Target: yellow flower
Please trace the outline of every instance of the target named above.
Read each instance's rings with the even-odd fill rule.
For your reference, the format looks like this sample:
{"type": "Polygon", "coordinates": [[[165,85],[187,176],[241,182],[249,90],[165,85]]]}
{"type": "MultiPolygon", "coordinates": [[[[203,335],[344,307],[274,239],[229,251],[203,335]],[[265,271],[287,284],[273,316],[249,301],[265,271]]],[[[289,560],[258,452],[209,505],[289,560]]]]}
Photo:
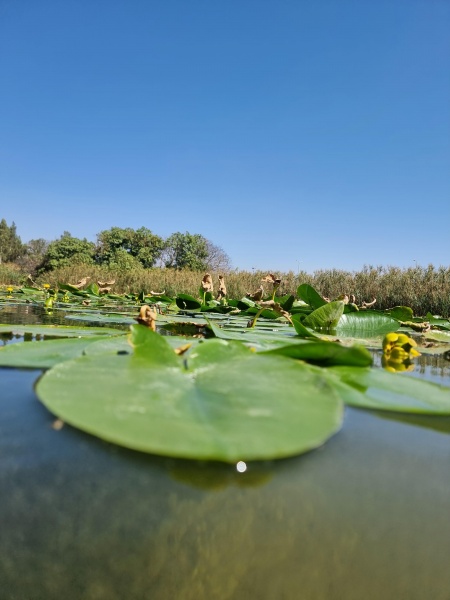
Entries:
{"type": "Polygon", "coordinates": [[[7,290],[10,294],[12,292],[14,288],[12,286],[8,286],[7,289],[7,290]]]}
{"type": "Polygon", "coordinates": [[[49,289],[50,288],[50,284],[46,283],[44,285],[43,283],[43,287],[46,289],[49,289]]]}
{"type": "Polygon", "coordinates": [[[407,335],[402,333],[399,334],[392,332],[385,335],[382,345],[383,349],[382,366],[389,371],[407,371],[415,369],[411,359],[421,354],[414,348],[418,345],[414,340],[407,335]]]}

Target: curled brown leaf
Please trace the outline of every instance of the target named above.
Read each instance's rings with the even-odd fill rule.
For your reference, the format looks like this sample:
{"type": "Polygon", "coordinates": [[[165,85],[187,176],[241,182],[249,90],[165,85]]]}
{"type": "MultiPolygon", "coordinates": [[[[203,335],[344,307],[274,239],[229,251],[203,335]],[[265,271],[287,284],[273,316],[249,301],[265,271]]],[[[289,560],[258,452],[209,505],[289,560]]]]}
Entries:
{"type": "Polygon", "coordinates": [[[203,278],[201,284],[201,285],[203,292],[213,292],[213,281],[211,275],[208,273],[206,273],[203,278]]]}
{"type": "Polygon", "coordinates": [[[143,305],[140,310],[139,315],[136,320],[139,324],[143,325],[149,328],[153,331],[156,331],[156,326],[157,312],[147,305],[143,305]]]}

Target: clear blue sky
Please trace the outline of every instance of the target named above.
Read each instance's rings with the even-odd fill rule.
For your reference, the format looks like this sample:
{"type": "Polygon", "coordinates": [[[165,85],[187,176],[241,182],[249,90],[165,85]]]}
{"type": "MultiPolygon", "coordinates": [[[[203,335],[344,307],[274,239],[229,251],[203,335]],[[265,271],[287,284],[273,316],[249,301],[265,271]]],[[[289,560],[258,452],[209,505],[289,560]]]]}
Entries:
{"type": "Polygon", "coordinates": [[[359,270],[364,265],[450,265],[450,1],[441,0],[0,0],[0,218],[15,222],[22,241],[38,238],[56,239],[65,231],[95,241],[97,232],[112,227],[146,227],[164,238],[177,231],[203,234],[230,254],[234,268],[278,271],[330,269],[359,270]]]}

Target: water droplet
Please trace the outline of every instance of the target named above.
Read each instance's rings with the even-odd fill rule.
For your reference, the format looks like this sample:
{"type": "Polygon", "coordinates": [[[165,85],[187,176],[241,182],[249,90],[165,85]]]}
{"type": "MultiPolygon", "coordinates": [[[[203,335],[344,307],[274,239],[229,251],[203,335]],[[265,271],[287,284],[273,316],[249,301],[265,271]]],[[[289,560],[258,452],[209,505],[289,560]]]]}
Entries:
{"type": "Polygon", "coordinates": [[[246,471],[247,470],[247,466],[245,462],[243,461],[239,461],[236,465],[236,470],[240,473],[242,473],[246,471]]]}

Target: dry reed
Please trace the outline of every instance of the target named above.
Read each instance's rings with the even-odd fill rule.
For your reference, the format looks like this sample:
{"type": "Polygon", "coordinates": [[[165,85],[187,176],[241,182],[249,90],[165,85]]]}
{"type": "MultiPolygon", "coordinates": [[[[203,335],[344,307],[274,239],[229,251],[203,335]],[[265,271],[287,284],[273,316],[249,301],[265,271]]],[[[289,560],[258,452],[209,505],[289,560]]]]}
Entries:
{"type": "MultiPolygon", "coordinates": [[[[303,283],[309,283],[323,296],[333,299],[344,293],[355,295],[357,303],[368,302],[376,298],[375,308],[382,310],[400,305],[409,306],[413,309],[415,315],[424,316],[428,312],[448,318],[450,314],[450,267],[428,265],[428,267],[417,266],[403,269],[397,267],[365,266],[360,272],[352,272],[335,269],[315,271],[312,275],[302,271],[295,274],[291,271],[286,273],[277,272],[276,276],[282,280],[278,295],[291,294],[297,296],[297,287],[303,283]]],[[[88,267],[81,265],[74,265],[50,272],[37,278],[38,284],[48,283],[52,286],[57,286],[58,282],[75,283],[85,276],[90,276],[90,282],[116,280],[111,292],[119,293],[162,292],[171,297],[183,292],[200,298],[199,290],[203,273],[198,272],[156,268],[113,271],[100,266],[88,267]]],[[[257,290],[267,272],[263,271],[250,272],[235,270],[224,274],[229,298],[240,298],[257,290]]],[[[14,265],[0,265],[0,284],[5,285],[9,284],[18,285],[25,282],[26,276],[14,265]]],[[[218,289],[218,273],[212,273],[215,289],[218,289]]],[[[268,297],[272,292],[267,283],[265,289],[268,297]]]]}

